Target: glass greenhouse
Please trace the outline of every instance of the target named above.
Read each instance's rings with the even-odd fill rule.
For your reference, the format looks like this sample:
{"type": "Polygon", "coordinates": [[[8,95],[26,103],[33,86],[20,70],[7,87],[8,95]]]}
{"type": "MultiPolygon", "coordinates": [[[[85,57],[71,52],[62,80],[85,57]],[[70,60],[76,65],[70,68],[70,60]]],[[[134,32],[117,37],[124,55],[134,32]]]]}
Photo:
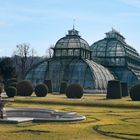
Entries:
{"type": "Polygon", "coordinates": [[[122,81],[124,81],[128,83],[129,87],[130,87],[140,82],[140,57],[137,51],[132,47],[125,42],[125,38],[117,31],[113,29],[110,32],[106,33],[106,37],[103,39],[96,42],[92,45],[91,44],[92,58],[93,60],[107,68],[113,73],[114,77],[122,81]]]}
{"type": "Polygon", "coordinates": [[[83,86],[85,92],[93,92],[91,93],[98,92],[102,92],[106,91],[108,81],[114,79],[114,77],[112,73],[106,68],[102,65],[92,60],[91,59],[91,55],[92,53],[88,44],[84,39],[82,39],[78,32],[78,31],[73,28],[73,29],[68,31],[68,34],[64,37],[58,40],[54,48],[52,48],[54,52],[53,54],[53,58],[44,60],[31,68],[29,72],[27,73],[26,78],[27,79],[32,81],[34,85],[41,83],[45,80],[47,79],[51,79],[53,86],[53,91],[59,91],[61,82],[65,81],[69,84],[74,83],[78,83],[83,86]]]}

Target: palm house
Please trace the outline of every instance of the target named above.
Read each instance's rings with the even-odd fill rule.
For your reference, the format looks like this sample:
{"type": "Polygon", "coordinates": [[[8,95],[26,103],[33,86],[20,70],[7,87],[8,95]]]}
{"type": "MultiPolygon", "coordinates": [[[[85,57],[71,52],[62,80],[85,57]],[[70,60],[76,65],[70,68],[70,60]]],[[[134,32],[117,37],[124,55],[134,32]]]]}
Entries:
{"type": "Polygon", "coordinates": [[[130,87],[140,82],[140,56],[138,52],[132,47],[125,42],[125,38],[117,31],[113,29],[110,32],[106,33],[106,37],[103,39],[96,42],[92,45],[91,44],[90,48],[92,52],[92,61],[93,59],[96,63],[100,64],[108,69],[113,74],[115,78],[128,83],[129,87],[130,87]]]}
{"type": "MultiPolygon", "coordinates": [[[[49,78],[52,82],[54,92],[59,92],[61,83],[65,81],[69,84],[75,83],[79,83],[83,87],[85,92],[89,92],[91,93],[98,92],[102,92],[106,91],[108,81],[114,79],[114,77],[111,70],[111,73],[106,66],[107,65],[100,65],[104,63],[97,63],[98,61],[95,62],[94,59],[92,60],[93,57],[96,58],[95,60],[99,59],[102,60],[102,57],[99,57],[99,55],[96,55],[95,50],[98,54],[98,51],[95,43],[92,47],[92,52],[89,45],[85,40],[81,38],[78,31],[73,28],[72,30],[69,30],[67,35],[57,41],[53,49],[53,57],[49,59],[46,59],[39,63],[33,66],[28,72],[25,79],[31,80],[32,81],[34,85],[45,82],[43,81],[49,78]]],[[[105,51],[101,50],[101,53],[106,55],[105,51]]],[[[125,64],[125,58],[123,61],[123,56],[121,62],[125,64]]],[[[104,45],[106,46],[105,43],[104,41],[104,45]]]]}

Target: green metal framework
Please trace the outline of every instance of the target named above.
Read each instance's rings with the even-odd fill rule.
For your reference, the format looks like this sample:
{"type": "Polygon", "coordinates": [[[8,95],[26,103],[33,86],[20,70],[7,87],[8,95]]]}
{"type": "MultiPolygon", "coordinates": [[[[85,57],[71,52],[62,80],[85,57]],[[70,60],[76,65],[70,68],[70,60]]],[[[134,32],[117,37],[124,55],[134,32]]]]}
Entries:
{"type": "Polygon", "coordinates": [[[51,79],[53,84],[53,91],[59,91],[60,86],[61,82],[65,81],[69,84],[74,83],[79,83],[84,88],[85,92],[101,92],[106,90],[108,81],[114,79],[114,76],[110,73],[108,69],[99,64],[95,63],[91,58],[91,51],[89,46],[87,42],[79,36],[78,31],[74,29],[70,30],[69,29],[68,35],[58,40],[54,48],[52,48],[54,51],[53,58],[46,60],[43,61],[37,65],[30,69],[25,78],[32,81],[34,85],[41,83],[46,79],[51,79]]]}
{"type": "Polygon", "coordinates": [[[96,42],[92,45],[91,44],[92,55],[92,59],[96,61],[97,63],[101,64],[111,70],[117,78],[128,83],[130,87],[138,83],[139,83],[140,77],[140,57],[137,51],[132,47],[125,42],[125,38],[118,32],[116,30],[112,29],[113,30],[107,33],[106,32],[106,37],[103,39],[96,42]]]}
{"type": "Polygon", "coordinates": [[[78,32],[78,31],[73,28],[72,30],[69,30],[67,35],[59,40],[57,42],[54,48],[52,48],[54,51],[54,56],[55,58],[62,57],[60,58],[69,57],[78,57],[86,59],[91,59],[91,51],[89,47],[89,45],[85,40],[81,38],[78,32]]]}

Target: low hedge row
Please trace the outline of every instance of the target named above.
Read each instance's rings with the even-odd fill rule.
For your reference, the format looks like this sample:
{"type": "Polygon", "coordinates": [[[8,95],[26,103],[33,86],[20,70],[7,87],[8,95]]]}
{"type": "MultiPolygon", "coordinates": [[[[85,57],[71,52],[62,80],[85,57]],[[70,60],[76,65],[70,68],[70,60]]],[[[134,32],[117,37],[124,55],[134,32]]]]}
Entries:
{"type": "MultiPolygon", "coordinates": [[[[22,96],[31,96],[34,90],[37,97],[45,97],[49,91],[51,94],[52,90],[52,85],[51,80],[46,80],[45,79],[44,84],[40,84],[35,87],[35,89],[34,89],[32,84],[30,81],[26,80],[21,81],[18,83],[17,84],[17,80],[13,78],[13,79],[8,80],[7,85],[5,85],[5,90],[8,97],[13,97],[17,95],[22,96]]],[[[108,81],[107,89],[107,93],[106,98],[109,99],[119,99],[121,98],[129,95],[128,92],[128,87],[126,82],[121,82],[117,80],[110,80],[112,81],[108,81]]],[[[72,84],[68,86],[66,82],[62,82],[60,86],[60,93],[66,94],[67,98],[81,98],[83,95],[83,87],[82,87],[78,84],[72,84]]],[[[136,101],[140,101],[140,84],[133,86],[130,90],[130,96],[132,100],[136,101]]],[[[3,91],[2,87],[0,87],[0,93],[3,91]]]]}

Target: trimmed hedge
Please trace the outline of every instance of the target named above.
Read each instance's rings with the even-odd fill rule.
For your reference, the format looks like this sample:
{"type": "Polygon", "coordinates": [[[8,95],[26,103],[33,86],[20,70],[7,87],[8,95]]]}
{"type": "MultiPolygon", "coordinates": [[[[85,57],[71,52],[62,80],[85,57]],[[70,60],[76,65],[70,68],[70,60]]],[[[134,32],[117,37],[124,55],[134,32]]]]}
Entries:
{"type": "Polygon", "coordinates": [[[65,94],[66,92],[67,87],[67,83],[66,82],[62,82],[60,86],[60,94],[65,94]]]}
{"type": "Polygon", "coordinates": [[[45,97],[47,95],[48,91],[48,87],[44,84],[38,84],[35,88],[35,93],[37,97],[45,97]]]}
{"type": "Polygon", "coordinates": [[[20,82],[17,84],[17,95],[22,96],[31,96],[33,92],[33,86],[31,82],[32,81],[24,80],[20,82]]]}
{"type": "Polygon", "coordinates": [[[17,92],[17,89],[15,87],[9,86],[6,90],[6,94],[8,97],[12,97],[16,96],[17,92]]]}
{"type": "Polygon", "coordinates": [[[120,99],[122,97],[121,86],[120,81],[118,80],[110,80],[109,82],[108,80],[107,90],[107,94],[106,98],[109,99],[120,99]]]}
{"type": "Polygon", "coordinates": [[[16,88],[17,86],[17,79],[16,78],[12,78],[8,80],[7,79],[6,85],[5,83],[4,87],[5,92],[9,86],[12,86],[16,88]]]}
{"type": "Polygon", "coordinates": [[[122,93],[122,97],[125,97],[129,95],[128,90],[128,86],[126,82],[121,82],[121,87],[122,93]]]}
{"type": "Polygon", "coordinates": [[[18,82],[16,78],[12,78],[8,80],[7,83],[14,83],[12,82],[17,83],[18,82]]]}
{"type": "Polygon", "coordinates": [[[66,94],[67,98],[81,98],[83,95],[83,87],[78,84],[72,84],[68,86],[66,90],[66,94]]]}
{"type": "Polygon", "coordinates": [[[11,82],[8,86],[8,87],[11,86],[15,87],[16,88],[17,87],[17,83],[15,82],[11,82]]]}
{"type": "Polygon", "coordinates": [[[133,101],[140,101],[140,84],[133,86],[130,90],[130,96],[133,101]]]}
{"type": "Polygon", "coordinates": [[[52,93],[52,84],[51,80],[44,80],[44,84],[47,85],[48,89],[48,93],[52,93]]]}

